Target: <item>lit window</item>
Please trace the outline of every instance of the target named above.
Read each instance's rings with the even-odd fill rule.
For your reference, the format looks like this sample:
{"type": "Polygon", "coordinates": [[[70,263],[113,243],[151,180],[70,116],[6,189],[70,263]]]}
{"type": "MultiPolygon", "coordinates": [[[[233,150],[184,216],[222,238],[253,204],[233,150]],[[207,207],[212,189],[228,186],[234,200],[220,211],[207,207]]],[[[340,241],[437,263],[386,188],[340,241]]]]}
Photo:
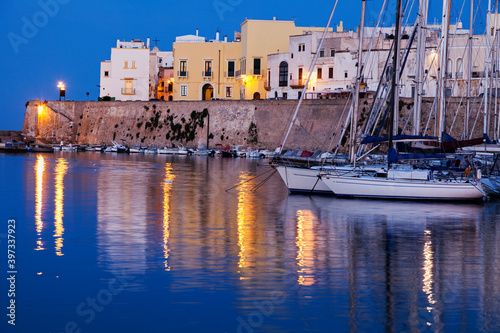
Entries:
{"type": "Polygon", "coordinates": [[[187,61],[185,60],[180,60],[179,63],[179,77],[187,77],[187,61]]]}
{"type": "Polygon", "coordinates": [[[205,61],[205,66],[203,74],[204,77],[212,77],[212,61],[205,61]]]}
{"type": "Polygon", "coordinates": [[[132,65],[131,69],[136,69],[136,64],[135,63],[137,62],[133,61],[132,60],[132,65]]]}
{"type": "Polygon", "coordinates": [[[188,95],[188,86],[186,85],[181,85],[180,88],[180,95],[183,97],[187,97],[188,95]]]}
{"type": "Polygon", "coordinates": [[[124,65],[123,69],[128,69],[128,61],[124,61],[124,65]]]}
{"type": "Polygon", "coordinates": [[[322,79],[322,68],[318,68],[317,71],[317,79],[322,79]]]}
{"type": "Polygon", "coordinates": [[[233,97],[232,93],[233,95],[232,90],[232,86],[226,86],[226,98],[231,98],[233,97]]]}

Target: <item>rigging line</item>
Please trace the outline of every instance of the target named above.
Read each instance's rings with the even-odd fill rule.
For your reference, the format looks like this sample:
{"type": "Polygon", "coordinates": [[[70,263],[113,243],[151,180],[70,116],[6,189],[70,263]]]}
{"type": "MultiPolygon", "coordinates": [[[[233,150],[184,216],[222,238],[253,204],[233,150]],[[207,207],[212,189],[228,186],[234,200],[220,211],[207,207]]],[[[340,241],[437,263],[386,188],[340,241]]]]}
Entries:
{"type": "Polygon", "coordinates": [[[282,145],[281,144],[280,154],[284,147],[292,128],[294,122],[297,116],[300,106],[302,102],[312,75],[312,72],[316,63],[320,53],[319,51],[321,48],[329,28],[335,11],[337,6],[338,0],[336,0],[333,8],[324,31],[320,42],[317,48],[314,58],[311,63],[309,70],[308,76],[300,98],[295,111],[286,135],[282,145]]]}
{"type": "Polygon", "coordinates": [[[271,174],[258,184],[249,191],[254,192],[256,191],[266,183],[270,178],[276,174],[277,170],[276,169],[272,169],[275,171],[271,173],[271,174]]]}
{"type": "Polygon", "coordinates": [[[236,185],[225,190],[225,192],[227,192],[244,184],[251,181],[256,179],[261,176],[274,170],[277,171],[273,168],[272,168],[267,171],[266,171],[261,174],[244,181],[236,185]]]}

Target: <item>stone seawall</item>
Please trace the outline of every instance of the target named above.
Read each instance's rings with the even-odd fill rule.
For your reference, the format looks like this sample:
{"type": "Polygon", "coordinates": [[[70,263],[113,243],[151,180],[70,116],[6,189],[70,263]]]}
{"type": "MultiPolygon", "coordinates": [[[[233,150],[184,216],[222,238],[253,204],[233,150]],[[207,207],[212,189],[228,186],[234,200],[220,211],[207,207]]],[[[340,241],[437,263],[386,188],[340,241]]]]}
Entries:
{"type": "MultiPolygon", "coordinates": [[[[119,142],[123,140],[127,145],[162,146],[181,143],[189,147],[198,147],[201,143],[206,145],[208,136],[210,147],[238,144],[251,147],[273,149],[282,143],[298,100],[253,100],[249,101],[210,101],[100,102],[52,101],[46,102],[30,101],[27,106],[22,135],[40,138],[50,143],[98,144],[102,142],[110,144],[112,140],[119,142]]],[[[342,128],[338,124],[344,120],[349,110],[345,106],[346,100],[304,100],[286,145],[290,149],[328,149],[334,133],[340,135],[342,128]]],[[[462,134],[465,105],[461,105],[456,118],[452,135],[459,138],[462,134]]],[[[400,128],[403,128],[410,111],[413,100],[403,99],[400,104],[401,114],[400,128]]],[[[460,99],[450,101],[447,119],[447,128],[451,127],[460,99]]],[[[433,101],[425,101],[422,120],[425,125],[433,101]]],[[[480,116],[475,129],[475,137],[482,136],[482,116],[480,116]]],[[[370,106],[368,101],[363,100],[359,103],[365,112],[360,119],[365,119],[370,106]]],[[[476,115],[479,105],[476,105],[471,115],[476,115]]],[[[434,122],[432,118],[429,127],[432,133],[434,122]]],[[[471,129],[475,119],[470,119],[471,129]]],[[[339,139],[335,138],[333,147],[339,139]]]]}

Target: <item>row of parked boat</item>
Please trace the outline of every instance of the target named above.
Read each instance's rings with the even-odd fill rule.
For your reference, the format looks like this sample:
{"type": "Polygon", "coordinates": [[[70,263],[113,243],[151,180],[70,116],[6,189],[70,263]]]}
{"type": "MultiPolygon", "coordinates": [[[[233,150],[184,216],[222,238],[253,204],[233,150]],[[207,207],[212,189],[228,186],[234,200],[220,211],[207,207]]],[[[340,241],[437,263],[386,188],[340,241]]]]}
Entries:
{"type": "Polygon", "coordinates": [[[128,146],[112,141],[112,145],[107,145],[103,144],[97,145],[39,145],[35,145],[24,148],[28,152],[51,152],[55,151],[78,152],[89,151],[109,153],[149,154],[187,155],[208,156],[214,156],[248,158],[271,158],[275,153],[265,149],[256,150],[248,148],[245,150],[241,150],[242,145],[228,146],[223,149],[207,149],[203,147],[196,149],[187,148],[182,145],[167,147],[156,147],[128,146]]]}
{"type": "Polygon", "coordinates": [[[351,165],[340,166],[336,165],[327,165],[307,167],[301,167],[282,160],[274,165],[290,192],[333,194],[346,197],[397,199],[438,200],[470,200],[481,199],[485,197],[500,197],[500,154],[474,157],[470,155],[457,155],[447,159],[430,161],[417,164],[394,164],[390,166],[382,163],[355,166],[351,165]]]}

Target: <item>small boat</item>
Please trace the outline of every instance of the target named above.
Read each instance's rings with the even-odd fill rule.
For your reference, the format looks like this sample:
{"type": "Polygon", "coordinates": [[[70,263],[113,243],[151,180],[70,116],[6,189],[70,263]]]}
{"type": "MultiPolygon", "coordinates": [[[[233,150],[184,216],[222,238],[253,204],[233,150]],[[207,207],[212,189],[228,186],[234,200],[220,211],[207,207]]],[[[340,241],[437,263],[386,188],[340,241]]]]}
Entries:
{"type": "Polygon", "coordinates": [[[65,145],[61,146],[61,150],[64,151],[69,152],[67,151],[74,152],[72,151],[77,151],[77,147],[78,148],[76,145],[68,144],[70,145],[65,145]]]}
{"type": "Polygon", "coordinates": [[[147,148],[144,150],[144,154],[157,154],[157,148],[147,148]]]}
{"type": "Polygon", "coordinates": [[[36,146],[31,146],[26,149],[31,152],[54,152],[54,148],[52,146],[42,145],[34,145],[36,146]]]}
{"type": "Polygon", "coordinates": [[[139,146],[134,146],[136,147],[130,147],[129,149],[129,153],[133,154],[136,153],[143,153],[144,151],[144,149],[139,146]]]}
{"type": "Polygon", "coordinates": [[[128,147],[125,146],[114,141],[112,141],[113,145],[113,146],[105,147],[107,148],[103,151],[105,152],[122,153],[124,153],[128,151],[128,147]]]}
{"type": "Polygon", "coordinates": [[[184,145],[179,144],[179,147],[170,147],[159,148],[157,151],[158,154],[162,154],[181,155],[188,155],[190,152],[191,151],[183,146],[184,145]]]}

